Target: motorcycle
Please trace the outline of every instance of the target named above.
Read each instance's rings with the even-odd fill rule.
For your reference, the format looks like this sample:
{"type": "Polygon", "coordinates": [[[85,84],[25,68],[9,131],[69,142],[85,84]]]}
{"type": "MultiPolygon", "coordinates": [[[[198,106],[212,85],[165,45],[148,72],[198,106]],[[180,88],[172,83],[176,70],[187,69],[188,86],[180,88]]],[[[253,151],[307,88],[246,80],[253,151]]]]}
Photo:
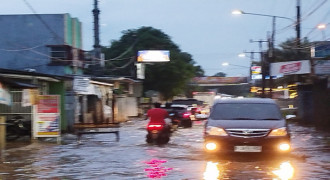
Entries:
{"type": "Polygon", "coordinates": [[[31,120],[28,120],[26,119],[22,116],[18,115],[6,121],[6,140],[11,141],[15,140],[22,136],[31,136],[31,120]]]}
{"type": "Polygon", "coordinates": [[[171,129],[168,125],[160,124],[156,124],[150,123],[149,125],[148,123],[147,130],[148,134],[146,136],[146,142],[148,143],[165,144],[169,142],[171,133],[171,129]]]}

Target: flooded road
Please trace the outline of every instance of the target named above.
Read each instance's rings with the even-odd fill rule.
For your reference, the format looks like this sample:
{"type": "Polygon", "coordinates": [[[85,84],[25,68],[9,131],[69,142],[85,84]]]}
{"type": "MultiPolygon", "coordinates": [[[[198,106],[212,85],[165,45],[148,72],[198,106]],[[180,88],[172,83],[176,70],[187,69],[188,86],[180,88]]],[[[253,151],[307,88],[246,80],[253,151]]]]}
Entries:
{"type": "Polygon", "coordinates": [[[292,141],[293,151],[291,155],[286,157],[268,157],[242,154],[211,157],[205,155],[203,149],[203,122],[194,122],[193,128],[179,129],[173,134],[169,144],[160,146],[146,144],[145,140],[146,130],[145,131],[146,121],[136,120],[124,123],[120,129],[120,141],[117,142],[114,134],[93,134],[83,135],[81,144],[77,144],[75,136],[65,135],[62,144],[47,142],[19,143],[9,143],[0,160],[0,180],[25,179],[110,179],[114,180],[129,179],[164,179],[183,180],[250,179],[330,179],[330,134],[316,132],[313,128],[290,124],[290,128],[292,135],[292,141]]]}

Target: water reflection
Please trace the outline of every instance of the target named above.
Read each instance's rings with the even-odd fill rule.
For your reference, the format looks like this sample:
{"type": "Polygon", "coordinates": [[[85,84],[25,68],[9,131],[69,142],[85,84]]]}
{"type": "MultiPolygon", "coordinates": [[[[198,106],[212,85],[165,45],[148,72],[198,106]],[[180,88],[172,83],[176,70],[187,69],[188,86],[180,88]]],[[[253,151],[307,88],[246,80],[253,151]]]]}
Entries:
{"type": "Polygon", "coordinates": [[[150,168],[146,168],[145,171],[146,172],[148,173],[147,176],[148,177],[152,179],[158,179],[164,176],[167,176],[167,172],[173,169],[174,168],[167,168],[162,166],[162,164],[167,162],[166,160],[162,160],[155,159],[145,162],[149,167],[150,168]]]}
{"type": "Polygon", "coordinates": [[[276,175],[279,179],[280,180],[288,180],[293,178],[294,173],[294,169],[290,162],[284,162],[280,165],[279,169],[273,170],[272,173],[276,175]]]}
{"type": "Polygon", "coordinates": [[[210,162],[211,161],[207,162],[204,174],[203,175],[203,179],[206,180],[215,180],[219,179],[220,175],[220,171],[218,167],[218,163],[210,162]]]}
{"type": "Polygon", "coordinates": [[[224,163],[208,161],[206,164],[205,170],[203,174],[203,180],[208,180],[231,179],[238,179],[247,178],[247,176],[256,177],[260,176],[260,178],[264,178],[271,175],[273,180],[289,180],[293,178],[294,174],[294,168],[289,161],[284,161],[279,164],[275,165],[274,166],[274,162],[267,162],[269,163],[255,161],[255,163],[261,165],[251,166],[247,165],[246,167],[238,167],[231,169],[236,166],[235,162],[231,162],[235,164],[231,167],[227,166],[232,163],[224,163]],[[254,174],[250,174],[252,171],[254,174]]]}

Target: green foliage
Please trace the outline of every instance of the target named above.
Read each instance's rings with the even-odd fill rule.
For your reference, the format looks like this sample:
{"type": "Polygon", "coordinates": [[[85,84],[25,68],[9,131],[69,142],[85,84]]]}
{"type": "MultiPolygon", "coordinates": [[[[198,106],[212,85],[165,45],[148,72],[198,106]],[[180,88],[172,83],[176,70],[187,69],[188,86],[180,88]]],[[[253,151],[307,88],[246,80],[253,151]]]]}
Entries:
{"type": "Polygon", "coordinates": [[[295,38],[291,38],[286,41],[280,44],[280,49],[276,49],[275,52],[275,62],[293,61],[298,60],[303,60],[310,59],[310,43],[306,38],[302,40],[302,41],[299,48],[297,48],[296,40],[295,38]]]}
{"type": "Polygon", "coordinates": [[[160,30],[149,27],[140,27],[142,28],[124,31],[120,40],[112,42],[110,48],[102,48],[106,59],[114,59],[106,62],[106,69],[105,74],[110,75],[124,76],[134,78],[135,70],[134,62],[136,58],[137,51],[142,50],[169,50],[171,62],[161,63],[157,63],[147,64],[145,70],[144,91],[153,90],[160,92],[165,100],[171,99],[174,96],[184,92],[186,86],[193,76],[203,76],[204,72],[200,66],[196,66],[190,54],[185,52],[181,52],[179,48],[171,39],[171,38],[160,30]]]}
{"type": "Polygon", "coordinates": [[[226,77],[226,74],[222,72],[219,72],[214,75],[212,76],[219,77],[226,77]]]}

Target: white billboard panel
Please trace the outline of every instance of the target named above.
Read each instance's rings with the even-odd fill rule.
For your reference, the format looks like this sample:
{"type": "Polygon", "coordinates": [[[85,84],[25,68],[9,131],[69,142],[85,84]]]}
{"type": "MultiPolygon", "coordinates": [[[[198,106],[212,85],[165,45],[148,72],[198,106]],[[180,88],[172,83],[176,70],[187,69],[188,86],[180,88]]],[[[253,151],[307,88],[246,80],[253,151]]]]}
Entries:
{"type": "Polygon", "coordinates": [[[167,50],[140,50],[142,51],[138,51],[138,53],[137,62],[141,63],[146,62],[169,62],[170,60],[170,52],[167,50]]]}
{"type": "Polygon", "coordinates": [[[303,60],[299,61],[292,61],[275,63],[271,63],[270,66],[270,72],[271,76],[285,75],[298,74],[306,74],[311,72],[311,68],[310,61],[308,60],[303,60]]]}

